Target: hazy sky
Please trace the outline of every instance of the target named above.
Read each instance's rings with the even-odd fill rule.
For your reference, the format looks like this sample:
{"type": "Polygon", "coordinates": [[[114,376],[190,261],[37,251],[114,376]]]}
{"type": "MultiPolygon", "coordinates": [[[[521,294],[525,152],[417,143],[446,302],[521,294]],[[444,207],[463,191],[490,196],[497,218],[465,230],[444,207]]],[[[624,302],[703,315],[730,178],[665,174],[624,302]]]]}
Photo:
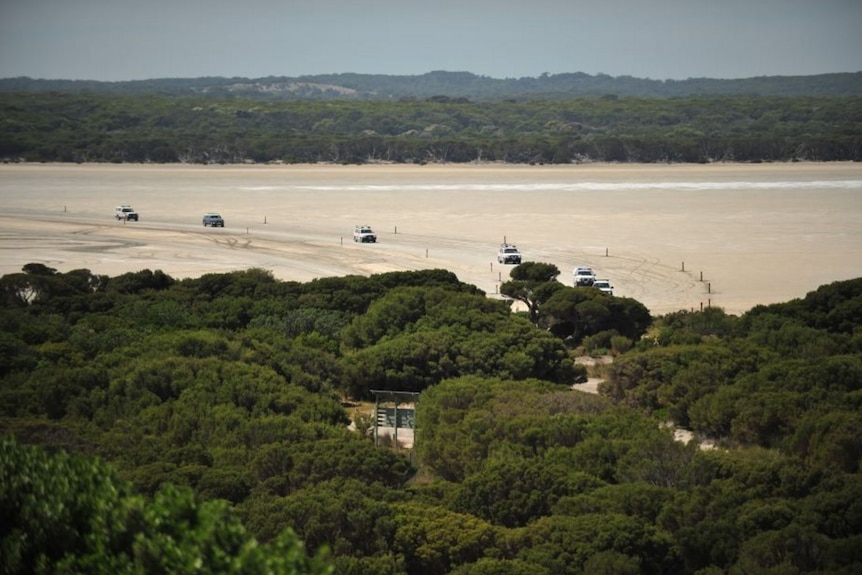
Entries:
{"type": "Polygon", "coordinates": [[[464,71],[496,78],[532,77],[569,72],[660,79],[683,79],[691,77],[738,78],[767,75],[799,75],[862,71],[862,0],[0,0],[0,77],[30,76],[35,78],[115,80],[212,76],[240,77],[293,76],[347,72],[413,76],[435,70],[464,71]]]}

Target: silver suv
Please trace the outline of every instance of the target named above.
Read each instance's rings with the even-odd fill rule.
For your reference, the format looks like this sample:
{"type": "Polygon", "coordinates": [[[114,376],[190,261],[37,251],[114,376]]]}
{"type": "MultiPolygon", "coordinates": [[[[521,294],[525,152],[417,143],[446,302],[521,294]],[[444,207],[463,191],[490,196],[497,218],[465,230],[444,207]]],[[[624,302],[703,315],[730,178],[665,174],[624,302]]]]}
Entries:
{"type": "Polygon", "coordinates": [[[213,227],[224,227],[224,220],[219,214],[215,213],[208,213],[203,216],[202,222],[204,227],[208,226],[213,227]]]}

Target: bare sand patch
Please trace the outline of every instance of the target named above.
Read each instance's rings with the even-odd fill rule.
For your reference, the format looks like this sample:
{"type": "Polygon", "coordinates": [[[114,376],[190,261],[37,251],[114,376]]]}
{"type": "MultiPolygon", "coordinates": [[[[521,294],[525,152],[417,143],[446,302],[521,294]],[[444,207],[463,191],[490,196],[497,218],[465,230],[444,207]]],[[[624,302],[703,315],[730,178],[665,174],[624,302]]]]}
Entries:
{"type": "Polygon", "coordinates": [[[494,297],[511,268],[495,262],[496,248],[503,240],[517,243],[527,261],[551,262],[561,268],[560,280],[568,284],[573,266],[590,265],[614,284],[616,294],[641,300],[655,314],[714,305],[739,314],[755,305],[788,301],[831,281],[862,277],[862,164],[799,164],[781,164],[520,166],[516,165],[351,166],[312,165],[292,166],[0,165],[0,275],[18,272],[25,263],[39,262],[62,271],[84,268],[110,276],[143,269],[158,269],[178,278],[257,267],[270,270],[278,279],[304,281],[322,277],[444,267],[494,297]],[[370,223],[378,234],[379,244],[353,244],[352,227],[370,223]],[[130,203],[142,214],[139,223],[114,220],[114,205],[130,203]],[[203,228],[200,217],[210,210],[225,216],[226,228],[203,228]]]}

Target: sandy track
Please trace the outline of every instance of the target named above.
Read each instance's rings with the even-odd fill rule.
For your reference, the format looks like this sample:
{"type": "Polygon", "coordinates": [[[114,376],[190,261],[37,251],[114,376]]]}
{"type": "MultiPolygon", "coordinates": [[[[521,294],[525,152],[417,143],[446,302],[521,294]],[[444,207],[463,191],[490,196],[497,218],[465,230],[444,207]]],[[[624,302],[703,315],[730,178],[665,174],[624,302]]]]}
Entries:
{"type": "Polygon", "coordinates": [[[562,270],[560,280],[568,283],[573,266],[589,264],[614,283],[617,294],[639,299],[655,314],[715,304],[737,314],[757,304],[786,301],[831,281],[862,276],[862,164],[792,164],[788,165],[635,166],[267,166],[245,167],[134,166],[0,166],[0,275],[19,271],[24,263],[39,262],[63,271],[83,268],[111,276],[147,268],[182,278],[255,267],[271,270],[278,279],[304,281],[320,277],[435,268],[451,269],[461,279],[494,296],[512,268],[495,263],[496,247],[504,238],[519,245],[526,260],[552,262],[562,270]],[[380,243],[357,245],[351,239],[352,225],[370,223],[379,235],[380,243]],[[131,202],[141,214],[141,222],[119,222],[112,218],[113,205],[131,202]],[[200,215],[211,210],[220,211],[228,223],[224,229],[202,228],[200,215]]]}

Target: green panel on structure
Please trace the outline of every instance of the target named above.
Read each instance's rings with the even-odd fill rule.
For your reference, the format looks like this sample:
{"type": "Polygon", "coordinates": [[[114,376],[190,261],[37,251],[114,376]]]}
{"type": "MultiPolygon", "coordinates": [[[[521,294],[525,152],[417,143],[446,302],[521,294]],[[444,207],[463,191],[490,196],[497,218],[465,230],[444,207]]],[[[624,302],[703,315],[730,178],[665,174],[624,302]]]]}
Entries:
{"type": "Polygon", "coordinates": [[[377,408],[377,425],[383,427],[395,427],[409,429],[415,429],[415,409],[409,408],[403,408],[399,409],[391,408],[377,408]],[[396,411],[397,413],[397,426],[396,423],[396,411]]]}

